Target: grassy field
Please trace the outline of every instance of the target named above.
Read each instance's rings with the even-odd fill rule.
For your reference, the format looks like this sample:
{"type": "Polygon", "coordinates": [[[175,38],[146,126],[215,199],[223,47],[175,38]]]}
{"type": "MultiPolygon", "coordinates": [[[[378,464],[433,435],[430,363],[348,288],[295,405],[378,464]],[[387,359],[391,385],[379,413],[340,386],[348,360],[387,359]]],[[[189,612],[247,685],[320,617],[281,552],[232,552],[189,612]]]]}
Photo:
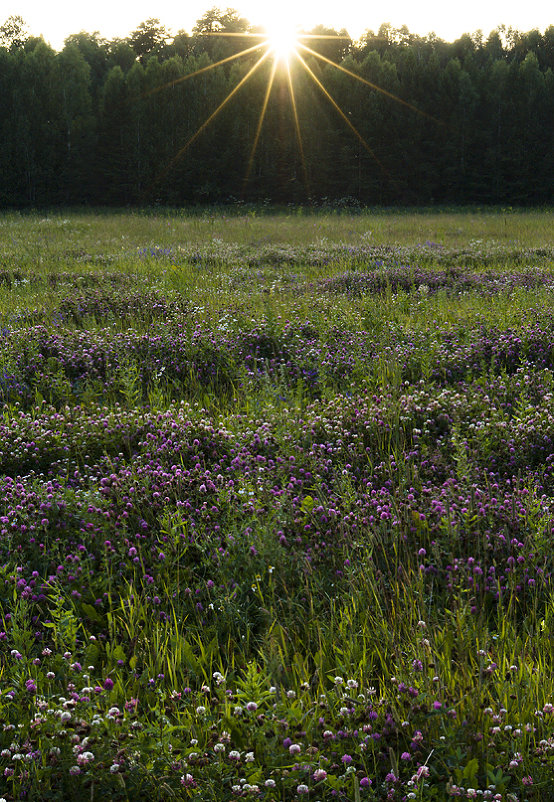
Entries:
{"type": "Polygon", "coordinates": [[[7,800],[343,800],[548,800],[554,783],[554,549],[554,215],[547,211],[491,210],[347,213],[240,209],[234,211],[78,212],[3,215],[0,219],[0,724],[0,798],[7,800]]]}

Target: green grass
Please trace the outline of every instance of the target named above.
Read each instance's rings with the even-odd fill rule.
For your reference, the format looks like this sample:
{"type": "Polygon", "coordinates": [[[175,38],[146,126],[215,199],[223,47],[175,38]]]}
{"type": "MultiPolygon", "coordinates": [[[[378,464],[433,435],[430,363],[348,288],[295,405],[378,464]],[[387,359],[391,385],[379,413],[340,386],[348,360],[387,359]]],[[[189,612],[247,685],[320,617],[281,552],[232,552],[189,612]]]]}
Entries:
{"type": "Polygon", "coordinates": [[[167,800],[354,800],[549,799],[554,767],[553,611],[554,385],[554,237],[551,211],[451,210],[345,212],[253,209],[234,210],[11,213],[0,218],[0,722],[0,796],[7,800],[167,800]]]}
{"type": "Polygon", "coordinates": [[[71,259],[82,253],[120,255],[134,248],[146,247],[152,244],[162,247],[185,244],[204,245],[215,237],[226,243],[255,246],[273,243],[300,245],[321,242],[358,244],[361,240],[376,245],[414,245],[430,241],[449,247],[464,247],[471,241],[495,242],[522,247],[554,245],[551,210],[540,211],[505,208],[458,210],[389,211],[369,210],[354,214],[300,208],[278,213],[254,208],[244,212],[231,208],[222,212],[208,209],[195,214],[170,210],[163,212],[82,212],[50,211],[42,214],[4,213],[0,221],[0,240],[3,257],[24,254],[42,264],[49,259],[71,259]]]}

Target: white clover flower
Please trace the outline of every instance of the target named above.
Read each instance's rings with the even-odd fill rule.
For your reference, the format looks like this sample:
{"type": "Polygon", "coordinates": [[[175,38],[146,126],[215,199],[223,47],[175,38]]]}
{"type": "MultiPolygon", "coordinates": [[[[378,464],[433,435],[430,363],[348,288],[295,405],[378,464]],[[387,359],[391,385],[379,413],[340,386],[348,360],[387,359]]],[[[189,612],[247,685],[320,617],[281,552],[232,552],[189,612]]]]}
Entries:
{"type": "Polygon", "coordinates": [[[119,764],[115,764],[115,763],[110,766],[110,773],[114,774],[119,772],[119,764]]]}
{"type": "Polygon", "coordinates": [[[229,760],[239,760],[240,758],[240,752],[236,750],[231,750],[228,755],[229,760]]]}
{"type": "Polygon", "coordinates": [[[347,682],[347,687],[350,689],[357,689],[359,685],[359,684],[356,680],[352,679],[349,679],[347,682]]]}
{"type": "Polygon", "coordinates": [[[77,756],[77,763],[80,765],[86,765],[90,762],[94,761],[94,755],[91,751],[86,751],[77,756]]]}
{"type": "Polygon", "coordinates": [[[200,716],[202,716],[206,714],[206,708],[203,706],[198,706],[196,709],[196,714],[200,716]]]}
{"type": "Polygon", "coordinates": [[[320,768],[319,768],[314,771],[313,777],[316,782],[322,781],[326,779],[327,775],[327,773],[324,769],[320,768]]]}
{"type": "Polygon", "coordinates": [[[254,762],[255,760],[254,752],[247,752],[245,756],[245,762],[247,763],[254,762]]]}
{"type": "Polygon", "coordinates": [[[214,752],[218,753],[226,751],[225,750],[225,745],[222,743],[216,743],[213,748],[214,748],[214,752]]]}
{"type": "Polygon", "coordinates": [[[272,778],[268,779],[264,782],[265,787],[272,788],[276,787],[276,783],[272,778]]]}
{"type": "Polygon", "coordinates": [[[334,680],[334,684],[337,686],[339,686],[343,684],[344,682],[343,678],[340,676],[335,676],[334,680]]]}

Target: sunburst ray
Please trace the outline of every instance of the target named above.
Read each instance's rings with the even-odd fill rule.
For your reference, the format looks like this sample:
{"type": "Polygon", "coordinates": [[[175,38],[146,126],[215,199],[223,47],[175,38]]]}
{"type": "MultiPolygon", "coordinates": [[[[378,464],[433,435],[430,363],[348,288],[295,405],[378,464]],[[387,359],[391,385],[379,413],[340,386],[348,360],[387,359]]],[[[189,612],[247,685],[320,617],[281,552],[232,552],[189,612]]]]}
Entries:
{"type": "Polygon", "coordinates": [[[163,180],[167,175],[173,166],[178,162],[193,143],[197,140],[200,135],[231,99],[235,95],[267,58],[270,51],[266,51],[248,71],[234,88],[228,94],[215,110],[204,122],[172,159],[162,174],[157,180],[163,180]]]}
{"type": "Polygon", "coordinates": [[[207,72],[232,61],[257,51],[266,45],[265,40],[263,42],[220,60],[219,61],[201,68],[169,82],[155,87],[144,94],[144,97],[147,97],[171,86],[171,87],[207,72]]]}
{"type": "Polygon", "coordinates": [[[440,124],[440,121],[407,101],[388,91],[348,69],[326,57],[299,41],[299,46],[305,51],[317,58],[333,66],[338,70],[386,96],[415,112],[435,122],[440,124]]]}
{"type": "MultiPolygon", "coordinates": [[[[292,78],[290,67],[290,62],[286,61],[287,78],[288,82],[295,125],[297,140],[300,153],[302,167],[304,180],[307,196],[310,197],[309,182],[301,133],[297,107],[292,78]]],[[[298,54],[295,49],[292,54],[298,58],[298,54]]]]}
{"type": "Polygon", "coordinates": [[[372,157],[382,170],[388,176],[388,172],[375,153],[348,117],[322,83],[308,65],[299,53],[297,53],[298,60],[319,88],[360,142],[364,148],[372,157]]]}
{"type": "Polygon", "coordinates": [[[303,42],[311,40],[351,41],[349,35],[298,33],[293,36],[290,47],[283,54],[269,31],[266,32],[207,32],[202,36],[211,36],[259,39],[258,43],[161,86],[156,87],[146,94],[158,92],[169,86],[173,86],[265,48],[262,55],[205,121],[180,149],[157,180],[162,180],[182,157],[241,88],[268,57],[273,56],[273,64],[261,109],[243,183],[243,194],[250,177],[278,66],[281,65],[286,75],[294,123],[294,128],[301,161],[304,181],[308,198],[310,193],[309,182],[296,97],[289,61],[295,57],[303,68],[354,135],[387,177],[392,180],[391,176],[374,151],[311,68],[299,51],[332,66],[344,74],[411,110],[441,125],[441,121],[394,94],[323,55],[303,42]]]}
{"type": "Polygon", "coordinates": [[[253,164],[254,157],[259,140],[270,96],[274,81],[278,63],[276,59],[273,62],[270,78],[267,85],[263,103],[259,118],[254,140],[250,155],[246,173],[244,179],[242,192],[244,193],[249,179],[253,164]]]}

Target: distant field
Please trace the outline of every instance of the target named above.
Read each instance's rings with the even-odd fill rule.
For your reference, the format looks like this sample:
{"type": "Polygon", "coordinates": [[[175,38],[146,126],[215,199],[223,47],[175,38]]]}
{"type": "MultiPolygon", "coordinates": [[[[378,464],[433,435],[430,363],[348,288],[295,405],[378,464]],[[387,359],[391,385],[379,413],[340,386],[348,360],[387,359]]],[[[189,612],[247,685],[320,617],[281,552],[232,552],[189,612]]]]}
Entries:
{"type": "Polygon", "coordinates": [[[225,242],[254,246],[267,242],[303,245],[323,239],[357,245],[360,241],[378,245],[415,245],[430,241],[437,242],[447,247],[461,247],[476,239],[523,247],[554,245],[553,211],[499,209],[460,211],[368,211],[350,214],[346,211],[311,211],[301,208],[275,213],[270,210],[254,208],[242,211],[231,206],[227,211],[207,210],[195,212],[165,210],[161,212],[56,212],[40,214],[8,213],[0,216],[1,243],[9,252],[16,250],[21,238],[32,239],[34,245],[55,252],[62,247],[62,241],[98,254],[102,248],[118,254],[133,246],[138,247],[154,244],[163,247],[184,244],[204,244],[215,237],[225,242]]]}
{"type": "Polygon", "coordinates": [[[248,210],[5,214],[0,224],[0,796],[12,800],[335,800],[548,799],[554,774],[554,551],[554,214],[516,210],[319,212],[248,210]]]}

